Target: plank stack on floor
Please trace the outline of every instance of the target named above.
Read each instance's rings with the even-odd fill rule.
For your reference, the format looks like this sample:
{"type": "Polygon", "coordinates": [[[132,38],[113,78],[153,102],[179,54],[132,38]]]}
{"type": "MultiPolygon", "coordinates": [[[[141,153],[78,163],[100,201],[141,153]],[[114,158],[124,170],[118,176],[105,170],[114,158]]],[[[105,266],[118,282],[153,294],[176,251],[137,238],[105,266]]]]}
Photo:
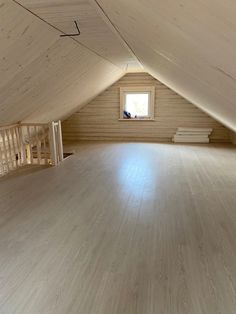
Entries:
{"type": "Polygon", "coordinates": [[[210,128],[185,128],[182,127],[178,128],[176,133],[173,138],[173,142],[178,143],[209,143],[209,136],[212,132],[212,129],[210,128]]]}

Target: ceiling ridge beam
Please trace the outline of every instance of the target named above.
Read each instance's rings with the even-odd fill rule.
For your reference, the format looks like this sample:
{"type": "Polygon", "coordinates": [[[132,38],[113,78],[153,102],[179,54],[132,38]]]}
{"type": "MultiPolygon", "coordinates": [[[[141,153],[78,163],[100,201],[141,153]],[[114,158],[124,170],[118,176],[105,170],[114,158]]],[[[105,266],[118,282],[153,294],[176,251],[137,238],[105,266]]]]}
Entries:
{"type": "Polygon", "coordinates": [[[89,2],[96,10],[109,27],[113,33],[117,36],[122,45],[128,50],[138,63],[142,69],[144,68],[142,63],[141,61],[137,56],[134,51],[130,46],[121,33],[114,23],[112,21],[109,16],[97,0],[89,0],[89,2]]]}
{"type": "MultiPolygon", "coordinates": [[[[38,15],[26,7],[16,0],[12,0],[15,4],[19,5],[19,6],[33,15],[37,18],[41,20],[42,22],[46,23],[46,24],[60,33],[64,34],[62,35],[67,35],[66,33],[50,23],[42,18],[38,15]]],[[[74,38],[70,36],[66,36],[69,38],[79,45],[85,48],[99,57],[108,62],[117,68],[123,70],[124,72],[124,69],[113,63],[113,62],[102,56],[97,52],[87,46],[74,38]]]]}

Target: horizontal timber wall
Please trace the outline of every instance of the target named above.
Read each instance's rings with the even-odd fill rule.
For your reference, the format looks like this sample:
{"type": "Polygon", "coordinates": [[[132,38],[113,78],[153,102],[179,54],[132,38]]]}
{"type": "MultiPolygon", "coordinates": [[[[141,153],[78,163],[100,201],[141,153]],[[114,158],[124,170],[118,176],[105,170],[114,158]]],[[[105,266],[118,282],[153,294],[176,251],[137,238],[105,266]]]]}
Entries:
{"type": "Polygon", "coordinates": [[[146,73],[131,73],[126,75],[97,97],[87,105],[63,122],[63,137],[65,141],[74,140],[116,140],[139,141],[155,141],[170,142],[178,127],[201,127],[214,128],[211,137],[212,142],[230,142],[230,134],[229,130],[200,110],[195,106],[146,73]],[[156,91],[155,96],[155,121],[119,121],[120,99],[120,87],[135,86],[151,86],[155,86],[156,91]]]}

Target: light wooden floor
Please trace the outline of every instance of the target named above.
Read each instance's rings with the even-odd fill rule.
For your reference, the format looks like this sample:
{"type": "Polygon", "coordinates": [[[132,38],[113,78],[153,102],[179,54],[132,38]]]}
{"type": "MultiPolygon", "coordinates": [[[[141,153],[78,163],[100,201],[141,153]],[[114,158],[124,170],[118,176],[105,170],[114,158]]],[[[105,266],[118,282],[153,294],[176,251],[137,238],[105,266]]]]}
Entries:
{"type": "Polygon", "coordinates": [[[236,149],[230,146],[186,146],[166,144],[151,144],[103,143],[83,145],[76,147],[77,154],[65,160],[60,167],[47,169],[23,176],[15,177],[0,182],[0,314],[22,313],[27,314],[69,313],[84,314],[188,314],[220,314],[236,313],[236,149]]]}

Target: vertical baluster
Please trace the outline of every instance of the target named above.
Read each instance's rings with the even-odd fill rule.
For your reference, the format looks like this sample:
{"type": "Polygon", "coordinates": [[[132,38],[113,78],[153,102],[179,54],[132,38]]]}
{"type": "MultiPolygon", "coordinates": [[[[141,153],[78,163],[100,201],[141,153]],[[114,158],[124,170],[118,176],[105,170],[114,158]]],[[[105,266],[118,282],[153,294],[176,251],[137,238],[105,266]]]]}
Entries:
{"type": "Polygon", "coordinates": [[[16,140],[14,132],[15,128],[16,127],[12,128],[9,131],[11,136],[12,150],[12,151],[14,155],[13,161],[15,165],[16,168],[18,168],[17,152],[16,145],[16,140]]]}
{"type": "Polygon", "coordinates": [[[35,137],[36,141],[37,155],[37,161],[40,166],[41,160],[41,149],[39,147],[39,137],[38,132],[39,126],[37,130],[37,126],[34,126],[35,137]]]}
{"type": "Polygon", "coordinates": [[[57,123],[54,123],[54,127],[55,137],[55,143],[56,151],[56,155],[57,165],[59,163],[58,152],[58,134],[57,123]]]}
{"type": "Polygon", "coordinates": [[[7,170],[8,173],[10,170],[9,164],[8,161],[7,147],[6,142],[6,137],[5,130],[4,130],[2,131],[1,132],[3,141],[3,145],[4,157],[7,170]]]}
{"type": "Polygon", "coordinates": [[[22,157],[21,146],[19,132],[19,127],[17,127],[19,126],[15,127],[15,134],[17,146],[18,161],[18,165],[21,166],[22,164],[22,157]]]}
{"type": "Polygon", "coordinates": [[[58,164],[57,161],[56,145],[55,136],[55,129],[54,122],[51,122],[49,125],[49,133],[50,149],[50,157],[53,165],[56,166],[58,164]]]}
{"type": "Polygon", "coordinates": [[[28,151],[28,155],[30,156],[27,156],[28,162],[33,165],[33,158],[32,147],[31,134],[30,130],[30,126],[27,126],[28,143],[29,146],[28,149],[29,147],[28,151]]]}
{"type": "Polygon", "coordinates": [[[21,156],[22,164],[27,164],[26,151],[26,147],[24,137],[24,129],[25,127],[21,125],[18,127],[19,141],[21,148],[21,156]]]}
{"type": "Polygon", "coordinates": [[[8,154],[7,152],[8,158],[8,159],[10,170],[13,170],[14,168],[14,163],[12,157],[12,152],[10,140],[9,129],[6,129],[5,132],[6,132],[7,146],[8,154]]]}
{"type": "Polygon", "coordinates": [[[44,160],[45,164],[48,164],[48,152],[49,154],[48,150],[49,148],[47,147],[48,133],[49,132],[47,127],[43,127],[43,146],[44,156],[44,160]]]}
{"type": "Polygon", "coordinates": [[[61,122],[59,119],[58,124],[58,148],[59,160],[60,162],[63,161],[64,157],[63,152],[63,142],[62,135],[61,122]]]}
{"type": "Polygon", "coordinates": [[[0,176],[1,176],[3,175],[5,171],[3,157],[3,151],[2,153],[3,146],[3,142],[2,135],[0,132],[0,176]]]}

